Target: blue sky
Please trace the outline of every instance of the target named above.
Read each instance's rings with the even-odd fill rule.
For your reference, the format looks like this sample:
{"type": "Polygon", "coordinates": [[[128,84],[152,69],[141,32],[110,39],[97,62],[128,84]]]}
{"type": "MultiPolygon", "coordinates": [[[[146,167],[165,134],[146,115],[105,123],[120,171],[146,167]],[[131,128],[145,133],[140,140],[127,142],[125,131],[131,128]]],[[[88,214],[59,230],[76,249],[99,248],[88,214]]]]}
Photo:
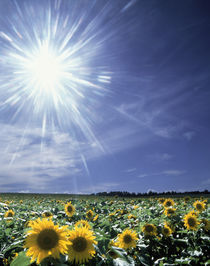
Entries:
{"type": "Polygon", "coordinates": [[[96,1],[44,1],[0,0],[0,160],[0,192],[92,193],[103,191],[118,191],[145,192],[152,190],[159,192],[172,190],[185,191],[210,189],[210,75],[210,39],[209,35],[210,23],[210,6],[207,1],[140,1],[136,0],[96,1]],[[51,64],[37,65],[41,48],[50,60],[51,64]],[[55,67],[58,60],[59,66],[55,67]]]}

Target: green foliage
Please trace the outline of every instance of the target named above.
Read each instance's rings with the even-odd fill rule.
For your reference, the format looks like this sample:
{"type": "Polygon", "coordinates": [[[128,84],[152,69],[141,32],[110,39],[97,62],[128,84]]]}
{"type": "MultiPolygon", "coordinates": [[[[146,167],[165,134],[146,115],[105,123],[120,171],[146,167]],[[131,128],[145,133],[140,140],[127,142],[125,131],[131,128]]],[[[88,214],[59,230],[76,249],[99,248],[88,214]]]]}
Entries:
{"type": "MultiPolygon", "coordinates": [[[[71,197],[67,195],[42,195],[2,194],[0,197],[0,265],[22,266],[35,265],[30,263],[30,258],[26,256],[26,250],[24,246],[26,234],[29,229],[28,222],[43,217],[43,212],[48,212],[52,213],[52,220],[61,226],[68,225],[68,229],[73,229],[76,222],[82,219],[87,220],[86,212],[91,209],[97,219],[88,221],[91,226],[97,241],[97,245],[95,246],[96,254],[93,258],[83,265],[88,266],[101,266],[106,265],[115,266],[152,265],[208,265],[209,261],[209,248],[210,236],[209,232],[205,226],[203,219],[209,220],[208,203],[207,199],[205,211],[197,214],[199,225],[196,230],[188,230],[184,225],[184,216],[194,209],[193,203],[197,200],[205,200],[192,198],[185,202],[183,198],[174,198],[175,206],[173,206],[176,210],[174,215],[170,216],[166,216],[163,205],[159,202],[158,198],[124,198],[112,197],[81,196],[71,197]],[[127,228],[131,229],[137,233],[138,239],[136,243],[136,247],[129,248],[125,250],[116,246],[118,235],[122,233],[127,228]],[[157,234],[154,236],[146,236],[142,230],[143,226],[148,223],[153,224],[157,229],[157,234]],[[76,210],[72,217],[67,216],[64,209],[65,204],[70,201],[73,204],[76,210]],[[173,232],[170,236],[164,236],[162,230],[166,222],[171,227],[173,232]],[[14,216],[5,218],[5,213],[9,210],[14,211],[14,216]]],[[[58,261],[49,256],[41,262],[41,266],[53,265],[62,266],[75,264],[70,264],[66,255],[61,255],[58,261]]]]}
{"type": "Polygon", "coordinates": [[[11,266],[21,266],[19,265],[23,266],[27,266],[30,265],[30,258],[26,256],[25,252],[20,252],[16,258],[11,262],[11,266]]]}

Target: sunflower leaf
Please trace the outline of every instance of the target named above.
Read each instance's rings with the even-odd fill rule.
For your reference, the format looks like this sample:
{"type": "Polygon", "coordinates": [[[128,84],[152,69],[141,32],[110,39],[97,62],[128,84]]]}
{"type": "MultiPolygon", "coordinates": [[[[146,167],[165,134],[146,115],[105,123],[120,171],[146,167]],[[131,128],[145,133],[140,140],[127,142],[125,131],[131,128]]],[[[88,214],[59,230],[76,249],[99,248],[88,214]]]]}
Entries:
{"type": "Polygon", "coordinates": [[[118,258],[113,261],[114,266],[135,266],[134,259],[133,261],[130,257],[128,262],[128,260],[125,260],[121,258],[118,258]]]}
{"type": "Polygon", "coordinates": [[[24,266],[28,266],[32,263],[30,263],[30,258],[26,256],[25,252],[20,252],[16,258],[11,262],[11,266],[21,266],[19,265],[24,266]]]}

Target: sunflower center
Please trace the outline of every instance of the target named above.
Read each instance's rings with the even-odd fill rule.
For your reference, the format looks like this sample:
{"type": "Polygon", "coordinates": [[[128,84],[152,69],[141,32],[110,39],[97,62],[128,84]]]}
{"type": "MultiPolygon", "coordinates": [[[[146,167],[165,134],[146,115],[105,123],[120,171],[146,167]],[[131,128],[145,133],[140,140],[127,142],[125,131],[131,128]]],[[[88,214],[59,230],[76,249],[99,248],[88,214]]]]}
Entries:
{"type": "Polygon", "coordinates": [[[70,206],[67,207],[68,212],[72,212],[72,207],[70,206]]]}
{"type": "Polygon", "coordinates": [[[45,212],[44,215],[45,217],[49,217],[53,215],[49,212],[45,212]]]}
{"type": "Polygon", "coordinates": [[[153,226],[151,225],[147,225],[146,228],[145,228],[148,233],[154,232],[153,231],[153,226]]]}
{"type": "Polygon", "coordinates": [[[90,219],[92,217],[92,213],[90,212],[88,212],[87,215],[90,219]]]}
{"type": "Polygon", "coordinates": [[[202,205],[201,204],[197,204],[196,207],[199,211],[200,210],[202,209],[202,205]]]}
{"type": "Polygon", "coordinates": [[[131,242],[132,241],[132,237],[130,235],[126,234],[123,239],[123,241],[127,244],[131,242]]]}
{"type": "Polygon", "coordinates": [[[87,245],[87,240],[83,237],[77,237],[77,238],[73,240],[73,246],[72,246],[75,251],[78,252],[82,252],[86,249],[87,245]]]}
{"type": "Polygon", "coordinates": [[[164,228],[163,231],[164,234],[169,234],[169,229],[168,228],[164,228]]]}
{"type": "Polygon", "coordinates": [[[7,215],[7,217],[13,217],[13,213],[11,212],[10,211],[7,215]]]}
{"type": "Polygon", "coordinates": [[[168,209],[168,213],[170,214],[174,214],[174,210],[172,209],[168,209]]]}
{"type": "Polygon", "coordinates": [[[39,234],[37,238],[37,243],[40,248],[44,250],[49,250],[55,247],[58,243],[59,238],[58,237],[57,233],[52,229],[43,229],[39,234]]]}
{"type": "Polygon", "coordinates": [[[171,206],[172,205],[170,201],[167,201],[166,204],[166,206],[171,206]]]}
{"type": "Polygon", "coordinates": [[[194,227],[196,224],[196,222],[194,218],[192,217],[191,216],[188,220],[188,222],[189,226],[194,227]]]}

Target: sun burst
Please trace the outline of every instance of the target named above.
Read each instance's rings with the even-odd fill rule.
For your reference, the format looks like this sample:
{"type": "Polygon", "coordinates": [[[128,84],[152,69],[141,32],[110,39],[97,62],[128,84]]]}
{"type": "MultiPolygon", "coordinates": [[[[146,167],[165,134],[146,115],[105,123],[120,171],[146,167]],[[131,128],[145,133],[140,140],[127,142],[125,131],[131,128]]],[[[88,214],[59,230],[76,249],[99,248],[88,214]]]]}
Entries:
{"type": "Polygon", "coordinates": [[[25,70],[28,77],[34,85],[34,89],[38,91],[42,91],[47,94],[50,94],[58,88],[60,87],[60,83],[62,74],[62,64],[59,60],[58,56],[50,50],[49,45],[46,41],[39,49],[32,57],[33,58],[29,58],[27,63],[25,66],[25,70]]]}
{"type": "Polygon", "coordinates": [[[53,5],[51,2],[40,5],[30,1],[25,6],[20,3],[15,3],[15,8],[20,16],[14,16],[13,21],[8,21],[7,31],[0,31],[1,50],[0,69],[4,69],[0,75],[0,81],[2,85],[0,92],[1,108],[9,112],[11,118],[27,119],[30,112],[30,121],[38,121],[44,130],[46,126],[76,128],[80,130],[87,139],[93,139],[94,135],[90,125],[97,119],[96,114],[92,115],[97,103],[99,106],[99,98],[105,95],[108,90],[108,85],[111,81],[111,73],[103,55],[103,48],[105,43],[102,38],[101,40],[103,29],[97,27],[103,17],[97,17],[92,24],[88,17],[91,14],[92,10],[88,8],[80,10],[80,6],[71,2],[66,5],[61,3],[53,5]],[[73,5],[77,12],[72,13],[73,5]]]}

